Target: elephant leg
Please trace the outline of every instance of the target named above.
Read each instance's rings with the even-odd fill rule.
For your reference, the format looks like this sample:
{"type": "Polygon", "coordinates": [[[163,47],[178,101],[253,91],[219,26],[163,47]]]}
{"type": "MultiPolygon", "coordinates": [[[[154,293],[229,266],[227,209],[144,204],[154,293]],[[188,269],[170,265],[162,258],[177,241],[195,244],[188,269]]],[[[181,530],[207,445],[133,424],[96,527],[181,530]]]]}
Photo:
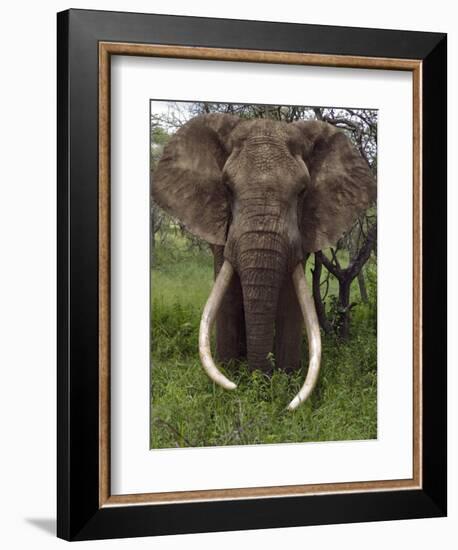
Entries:
{"type": "MultiPolygon", "coordinates": [[[[246,345],[245,324],[242,291],[238,275],[234,273],[230,285],[225,294],[216,318],[216,356],[220,361],[225,362],[235,359],[241,359],[246,358],[246,345]]],[[[215,279],[218,274],[224,261],[224,247],[220,246],[213,246],[215,279]]]]}
{"type": "Polygon", "coordinates": [[[275,351],[276,367],[287,371],[291,371],[300,368],[301,362],[301,346],[303,335],[303,319],[291,277],[287,277],[284,282],[280,290],[276,316],[275,335],[275,351]]]}

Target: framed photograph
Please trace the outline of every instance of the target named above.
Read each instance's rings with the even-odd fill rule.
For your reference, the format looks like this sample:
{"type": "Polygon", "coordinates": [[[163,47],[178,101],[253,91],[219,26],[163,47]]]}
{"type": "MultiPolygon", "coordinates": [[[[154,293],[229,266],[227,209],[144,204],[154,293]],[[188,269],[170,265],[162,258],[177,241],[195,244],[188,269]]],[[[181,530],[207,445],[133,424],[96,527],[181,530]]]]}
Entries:
{"type": "Polygon", "coordinates": [[[77,540],[445,516],[446,510],[446,40],[445,34],[78,10],[58,13],[58,537],[77,540]]]}

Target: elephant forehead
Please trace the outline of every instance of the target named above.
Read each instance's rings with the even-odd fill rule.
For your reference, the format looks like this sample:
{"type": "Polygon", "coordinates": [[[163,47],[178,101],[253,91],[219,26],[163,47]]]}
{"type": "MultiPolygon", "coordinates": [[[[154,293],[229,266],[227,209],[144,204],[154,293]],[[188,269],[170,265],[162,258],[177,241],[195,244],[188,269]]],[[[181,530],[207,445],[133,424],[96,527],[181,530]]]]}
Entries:
{"type": "Polygon", "coordinates": [[[258,169],[264,169],[262,168],[270,169],[280,164],[287,153],[286,147],[272,144],[272,143],[265,141],[255,141],[257,142],[248,141],[246,145],[246,156],[252,166],[258,169]]]}
{"type": "Polygon", "coordinates": [[[294,161],[285,143],[263,136],[254,138],[248,139],[245,144],[243,156],[250,169],[263,173],[280,171],[285,172],[292,172],[294,169],[294,161]]]}
{"type": "Polygon", "coordinates": [[[268,137],[283,140],[287,139],[288,133],[288,125],[284,122],[265,119],[256,119],[254,120],[246,120],[239,124],[235,129],[232,136],[235,141],[243,141],[253,137],[268,137]]]}

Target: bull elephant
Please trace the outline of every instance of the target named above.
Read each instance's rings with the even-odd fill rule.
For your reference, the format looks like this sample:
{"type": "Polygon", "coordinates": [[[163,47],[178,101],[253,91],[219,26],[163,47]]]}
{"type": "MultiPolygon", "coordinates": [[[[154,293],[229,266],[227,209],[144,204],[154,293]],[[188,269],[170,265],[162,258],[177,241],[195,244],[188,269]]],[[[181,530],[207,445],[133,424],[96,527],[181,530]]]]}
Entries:
{"type": "Polygon", "coordinates": [[[283,122],[265,119],[244,119],[228,114],[207,114],[193,118],[179,129],[166,146],[152,178],[152,198],[167,212],[181,221],[189,231],[211,244],[215,259],[215,282],[202,316],[199,339],[199,351],[202,364],[209,377],[223,388],[233,389],[237,386],[221,373],[213,360],[210,348],[210,332],[213,322],[217,322],[217,354],[222,361],[246,356],[251,369],[270,369],[269,353],[275,351],[277,368],[294,369],[300,365],[302,327],[304,321],[309,344],[309,366],[304,384],[289,405],[291,410],[307,399],[316,384],[320,367],[321,349],[320,330],[313,302],[307,287],[303,265],[307,254],[334,244],[353,223],[356,216],[369,207],[376,195],[375,183],[367,164],[343,132],[326,122],[314,121],[283,122]]]}

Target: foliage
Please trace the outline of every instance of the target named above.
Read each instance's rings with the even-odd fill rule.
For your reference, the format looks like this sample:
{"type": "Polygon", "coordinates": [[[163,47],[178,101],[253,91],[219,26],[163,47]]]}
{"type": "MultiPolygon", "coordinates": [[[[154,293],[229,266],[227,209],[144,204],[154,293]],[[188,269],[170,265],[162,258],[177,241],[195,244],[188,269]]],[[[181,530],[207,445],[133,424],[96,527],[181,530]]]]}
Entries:
{"type": "MultiPolygon", "coordinates": [[[[189,249],[183,236],[178,233],[156,247],[157,260],[152,275],[152,369],[151,446],[155,448],[272,443],[369,439],[377,437],[376,406],[376,331],[372,316],[376,310],[373,306],[375,285],[368,285],[370,300],[368,304],[359,303],[354,309],[352,337],[345,343],[332,336],[323,337],[323,358],[319,383],[309,401],[292,413],[285,410],[287,405],[304,382],[304,368],[290,375],[276,369],[270,377],[258,371],[250,372],[246,363],[232,363],[222,368],[239,386],[234,392],[225,391],[211,383],[201,367],[197,347],[200,316],[212,284],[213,276],[211,255],[207,250],[189,249]]],[[[332,297],[339,288],[331,283],[329,292],[332,297]]],[[[304,337],[303,352],[306,357],[307,343],[304,337]]],[[[275,356],[271,354],[271,364],[275,366],[275,356]]]]}

